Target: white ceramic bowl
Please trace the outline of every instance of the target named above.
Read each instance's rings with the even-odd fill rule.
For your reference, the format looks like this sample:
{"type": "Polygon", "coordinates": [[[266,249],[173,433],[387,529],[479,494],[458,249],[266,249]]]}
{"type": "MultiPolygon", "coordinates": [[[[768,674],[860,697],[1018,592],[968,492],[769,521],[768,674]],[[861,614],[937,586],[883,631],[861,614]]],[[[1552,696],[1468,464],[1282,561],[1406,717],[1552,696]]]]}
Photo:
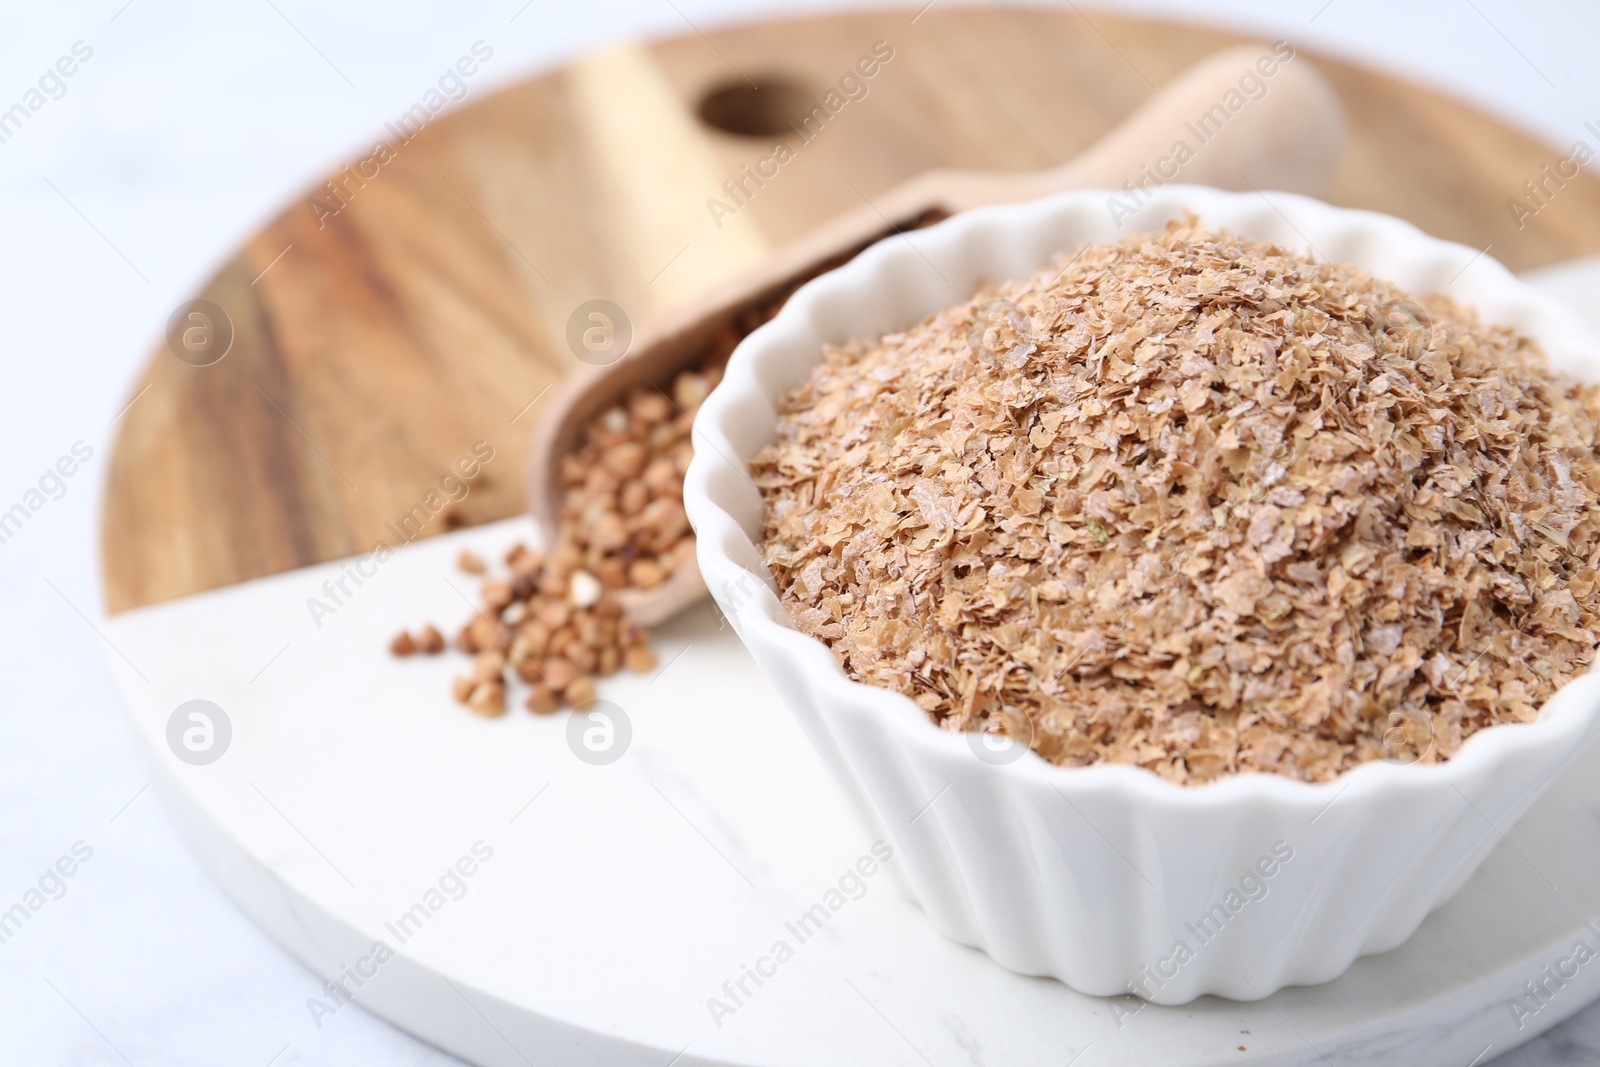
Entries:
{"type": "Polygon", "coordinates": [[[1494,726],[1471,737],[1453,759],[1433,766],[1369,762],[1329,783],[1309,784],[1256,772],[1197,787],[1181,787],[1127,764],[1061,769],[1020,748],[1010,763],[963,735],[940,730],[908,697],[848,680],[824,644],[794,629],[756,548],[763,508],[746,463],[774,434],[776,399],[807,376],[825,344],[895,331],[967,298],[982,279],[1017,279],[1084,245],[1157,229],[1189,210],[1207,224],[1360,266],[1415,293],[1445,292],[1538,339],[1557,368],[1600,379],[1600,344],[1574,314],[1475,250],[1431,238],[1403,221],[1286,194],[1233,194],[1171,185],[1119,225],[1112,221],[1108,191],[1079,191],[1032,203],[967,212],[926,230],[884,241],[797,291],[775,319],[744,340],[699,416],[684,500],[698,536],[700,566],[721,608],[803,724],[874,837],[891,841],[907,884],[940,931],[1022,974],[1055,976],[1079,991],[1100,995],[1135,992],[1156,1003],[1179,1004],[1208,993],[1246,1000],[1337,977],[1359,956],[1395,948],[1459,889],[1516,820],[1600,729],[1600,674],[1588,673],[1557,692],[1532,724],[1494,726]]]}

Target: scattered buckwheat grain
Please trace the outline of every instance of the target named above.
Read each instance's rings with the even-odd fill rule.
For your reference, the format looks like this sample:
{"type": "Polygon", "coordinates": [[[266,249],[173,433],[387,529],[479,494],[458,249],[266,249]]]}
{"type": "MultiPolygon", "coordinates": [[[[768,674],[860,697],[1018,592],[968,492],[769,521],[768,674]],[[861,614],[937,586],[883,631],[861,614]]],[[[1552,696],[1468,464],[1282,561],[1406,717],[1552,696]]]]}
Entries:
{"type": "MultiPolygon", "coordinates": [[[[454,679],[453,698],[484,715],[504,712],[506,667],[531,687],[524,705],[536,714],[551,714],[564,704],[579,706],[596,698],[593,676],[608,677],[624,667],[637,673],[654,669],[658,661],[641,629],[626,619],[614,593],[625,588],[656,588],[692,558],[696,547],[682,503],[682,480],[692,455],[690,432],[697,409],[721,377],[723,364],[742,338],[772,317],[805,278],[798,278],[758,303],[740,311],[704,345],[701,367],[678,374],[667,389],[645,386],[633,390],[585,429],[574,452],[561,460],[563,494],[556,548],[546,555],[516,543],[503,557],[512,577],[483,583],[483,609],[456,635],[457,650],[474,656],[473,677],[454,679]]],[[[431,624],[415,640],[403,632],[390,646],[396,655],[443,651],[446,641],[431,624]]],[[[456,565],[467,574],[486,575],[489,567],[478,554],[463,548],[456,565]]],[[[813,274],[837,265],[841,260],[819,265],[813,274]]]]}
{"type": "Polygon", "coordinates": [[[439,630],[431,624],[426,624],[417,636],[415,642],[417,650],[426,654],[436,654],[444,651],[446,645],[443,637],[439,630]]]}
{"type": "MultiPolygon", "coordinates": [[[[507,555],[510,577],[486,579],[481,590],[482,608],[456,635],[457,650],[473,656],[470,676],[454,679],[454,699],[480,714],[497,715],[505,710],[508,670],[532,689],[524,704],[535,713],[551,713],[564,704],[576,706],[596,699],[592,676],[614,673],[623,664],[655,663],[646,632],[625,617],[621,605],[610,593],[585,584],[595,580],[576,565],[580,554],[570,545],[547,555],[518,544],[507,555]]],[[[422,631],[427,647],[444,647],[444,638],[431,625],[422,631]]]]}

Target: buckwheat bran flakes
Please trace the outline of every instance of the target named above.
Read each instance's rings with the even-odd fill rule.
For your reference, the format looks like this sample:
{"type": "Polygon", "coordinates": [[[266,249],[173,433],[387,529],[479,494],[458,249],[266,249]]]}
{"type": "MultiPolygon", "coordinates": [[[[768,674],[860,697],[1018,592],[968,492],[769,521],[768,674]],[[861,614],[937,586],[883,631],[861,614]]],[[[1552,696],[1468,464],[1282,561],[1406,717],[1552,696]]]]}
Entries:
{"type": "Polygon", "coordinates": [[[783,399],[777,438],[751,464],[765,499],[764,554],[796,625],[827,643],[852,678],[906,693],[947,730],[1002,729],[1059,765],[1128,762],[1188,784],[1255,769],[1318,782],[1369,759],[1447,760],[1476,729],[1533,719],[1540,703],[1594,660],[1600,523],[1595,389],[1552,376],[1533,342],[1439,298],[1417,299],[1365,273],[1201,226],[1192,220],[1100,247],[882,338],[829,349],[809,380],[783,399]]]}

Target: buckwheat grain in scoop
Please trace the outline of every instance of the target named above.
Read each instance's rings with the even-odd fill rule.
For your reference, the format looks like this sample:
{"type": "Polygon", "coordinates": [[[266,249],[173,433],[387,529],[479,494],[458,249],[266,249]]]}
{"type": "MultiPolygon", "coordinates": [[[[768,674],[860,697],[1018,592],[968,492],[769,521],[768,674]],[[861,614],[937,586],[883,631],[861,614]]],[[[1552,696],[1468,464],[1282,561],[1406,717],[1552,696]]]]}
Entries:
{"type": "Polygon", "coordinates": [[[763,552],[796,625],[828,644],[850,677],[907,694],[948,730],[1002,729],[1056,764],[1134,763],[1183,784],[1254,770],[1319,782],[1372,758],[1427,762],[1448,759],[1475,730],[1533,719],[1541,702],[1594,661],[1600,597],[1600,465],[1596,465],[1596,391],[1551,374],[1533,342],[1440,298],[1414,297],[1359,270],[1200,226],[1193,221],[1098,247],[891,335],[829,349],[809,379],[783,399],[777,437],[751,464],[765,501],[763,552]]]}

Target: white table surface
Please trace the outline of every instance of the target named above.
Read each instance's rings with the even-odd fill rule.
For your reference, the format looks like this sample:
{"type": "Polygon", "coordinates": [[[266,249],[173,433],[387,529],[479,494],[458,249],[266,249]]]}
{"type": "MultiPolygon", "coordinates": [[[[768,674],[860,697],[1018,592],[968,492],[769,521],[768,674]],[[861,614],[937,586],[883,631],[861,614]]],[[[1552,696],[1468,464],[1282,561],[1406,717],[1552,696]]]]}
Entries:
{"type": "MultiPolygon", "coordinates": [[[[582,4],[508,0],[466,5],[288,0],[105,0],[30,5],[8,0],[0,17],[0,109],[9,105],[79,39],[95,54],[19,134],[0,146],[0,511],[15,501],[78,440],[95,455],[0,553],[0,911],[11,905],[79,840],[94,851],[54,900],[0,947],[0,1064],[391,1065],[457,1062],[355,1008],[315,1026],[305,1007],[321,982],[256,930],[199,870],[145,785],[148,778],[102,660],[94,547],[100,485],[116,416],[142,359],[171,311],[239,241],[295,192],[362,144],[476,39],[492,43],[496,55],[471,86],[473,95],[553,64],[580,47],[623,33],[674,34],[775,9],[754,0],[620,0],[582,4]]],[[[1296,39],[1434,82],[1522,122],[1556,145],[1569,145],[1600,112],[1600,69],[1591,61],[1600,7],[1572,2],[1311,0],[1114,3],[1100,5],[1218,20],[1296,39]]],[[[1600,1007],[1498,1061],[1511,1067],[1600,1062],[1600,1007]]],[[[789,3],[790,12],[854,5],[789,3]]]]}

